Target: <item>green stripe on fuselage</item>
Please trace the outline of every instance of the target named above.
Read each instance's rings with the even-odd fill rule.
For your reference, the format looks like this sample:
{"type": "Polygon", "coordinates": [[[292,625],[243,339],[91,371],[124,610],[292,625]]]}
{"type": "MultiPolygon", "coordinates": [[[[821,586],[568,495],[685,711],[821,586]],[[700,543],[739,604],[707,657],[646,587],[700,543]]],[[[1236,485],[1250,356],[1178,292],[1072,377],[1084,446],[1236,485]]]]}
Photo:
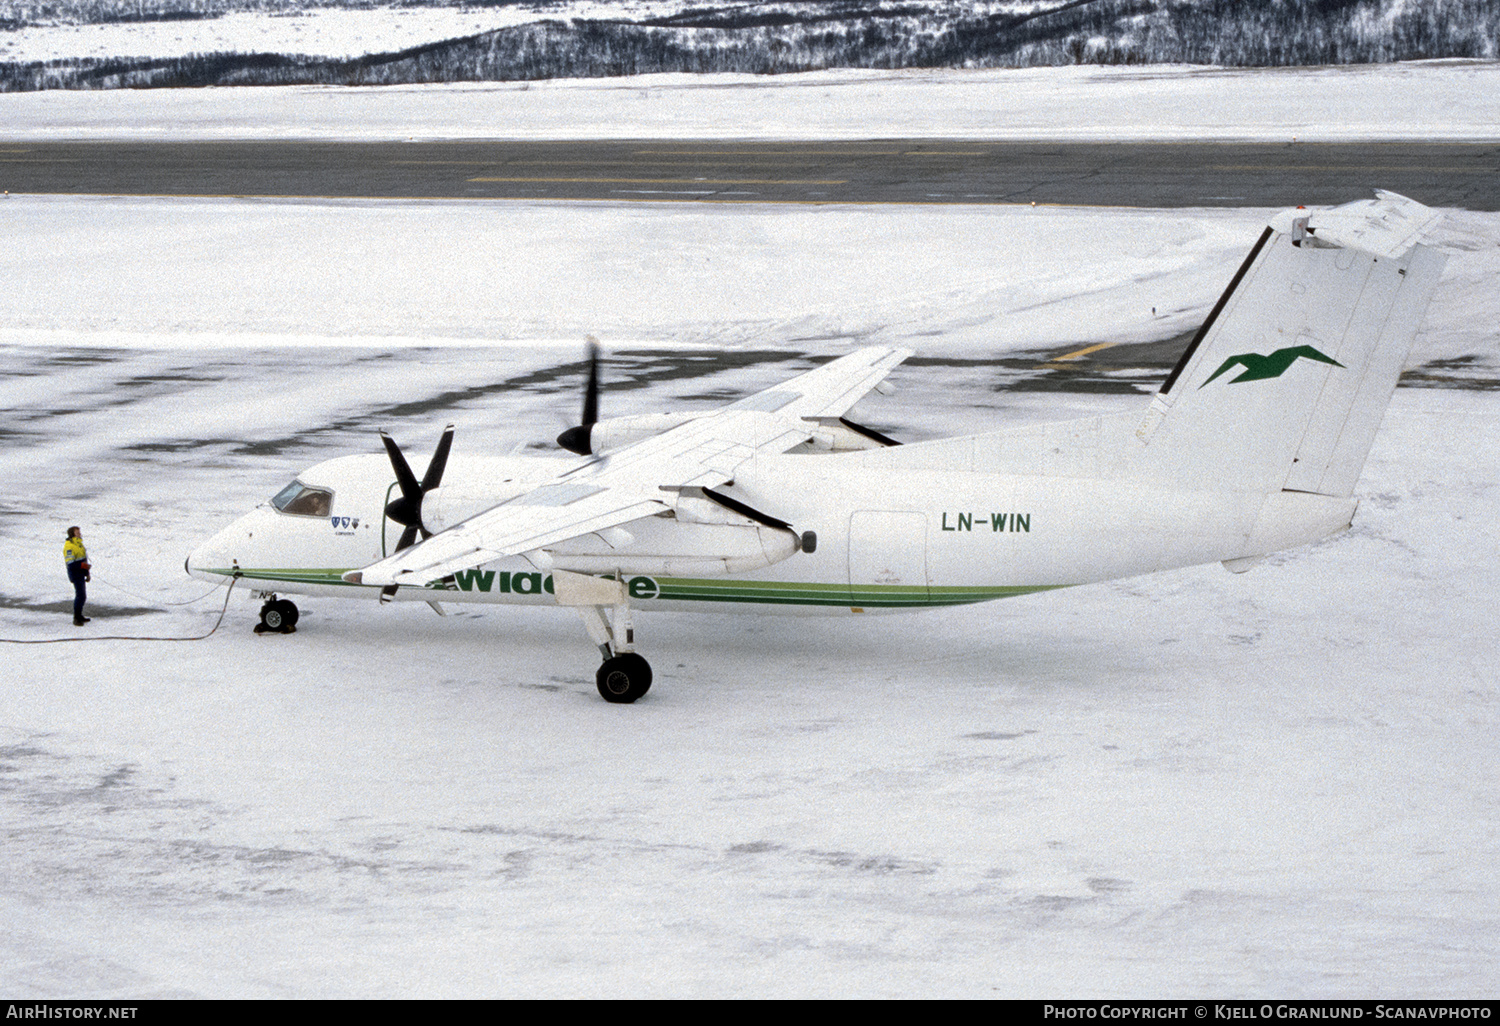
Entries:
{"type": "MultiPolygon", "coordinates": [[[[856,585],[804,582],[764,581],[723,578],[653,578],[656,594],[635,600],[647,609],[652,600],[691,602],[872,608],[915,608],[970,604],[1050,590],[1067,585],[1013,586],[962,586],[856,585]]],[[[347,568],[223,568],[204,571],[251,580],[363,588],[342,580],[347,568]]],[[[442,601],[460,601],[464,591],[443,590],[442,601]]]]}
{"type": "Polygon", "coordinates": [[[359,587],[343,580],[342,574],[349,572],[348,568],[311,569],[307,568],[204,568],[199,572],[218,574],[228,577],[238,577],[249,580],[283,581],[292,583],[359,587]]]}
{"type": "Polygon", "coordinates": [[[723,579],[690,579],[658,578],[658,599],[667,600],[874,608],[909,608],[969,604],[1051,589],[1058,586],[1004,586],[932,587],[893,585],[856,585],[723,579]]]}

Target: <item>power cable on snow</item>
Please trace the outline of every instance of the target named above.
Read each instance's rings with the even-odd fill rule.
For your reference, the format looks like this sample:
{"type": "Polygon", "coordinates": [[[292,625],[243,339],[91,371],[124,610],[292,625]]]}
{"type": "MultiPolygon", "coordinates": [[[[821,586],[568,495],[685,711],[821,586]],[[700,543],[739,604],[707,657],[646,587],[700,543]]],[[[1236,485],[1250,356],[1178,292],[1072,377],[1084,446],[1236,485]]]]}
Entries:
{"type": "MultiPolygon", "coordinates": [[[[211,637],[220,627],[227,611],[230,598],[239,579],[237,574],[229,583],[219,615],[213,627],[205,634],[185,637],[97,635],[74,637],[43,639],[22,639],[0,638],[0,643],[32,645],[112,640],[130,640],[172,642],[200,641],[211,637]]],[[[163,603],[163,605],[182,605],[188,603],[163,603]]],[[[201,601],[206,595],[192,601],[201,601]]]]}

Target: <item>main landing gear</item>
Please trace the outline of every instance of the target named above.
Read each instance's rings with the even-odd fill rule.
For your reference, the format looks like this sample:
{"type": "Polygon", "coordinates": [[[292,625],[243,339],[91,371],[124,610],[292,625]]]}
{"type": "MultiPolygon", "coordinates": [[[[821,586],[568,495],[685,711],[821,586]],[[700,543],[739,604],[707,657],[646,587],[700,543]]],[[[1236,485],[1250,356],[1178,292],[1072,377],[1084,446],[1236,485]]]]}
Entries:
{"type": "Polygon", "coordinates": [[[610,703],[631,703],[646,694],[652,684],[652,671],[647,661],[633,649],[633,628],[630,623],[628,603],[612,607],[613,617],[605,614],[609,607],[583,606],[576,608],[604,658],[596,674],[596,685],[600,696],[610,703]]]}
{"type": "Polygon", "coordinates": [[[255,634],[274,633],[293,633],[299,617],[298,607],[289,600],[279,599],[273,594],[268,594],[260,612],[260,621],[254,628],[255,634]]]}
{"type": "Polygon", "coordinates": [[[558,603],[575,608],[604,659],[596,674],[596,684],[600,696],[610,703],[632,703],[647,693],[652,683],[652,671],[646,660],[635,651],[628,592],[621,580],[597,578],[556,570],[553,575],[558,603]]]}

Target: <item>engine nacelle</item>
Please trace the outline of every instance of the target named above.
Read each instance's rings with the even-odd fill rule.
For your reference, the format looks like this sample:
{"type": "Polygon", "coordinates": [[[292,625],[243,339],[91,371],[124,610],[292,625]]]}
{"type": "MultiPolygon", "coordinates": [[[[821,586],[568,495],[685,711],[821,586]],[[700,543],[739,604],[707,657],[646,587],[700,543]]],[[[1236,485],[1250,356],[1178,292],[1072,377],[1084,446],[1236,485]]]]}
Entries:
{"type": "Polygon", "coordinates": [[[708,523],[686,521],[668,514],[635,521],[620,529],[586,535],[546,547],[543,551],[554,567],[587,574],[613,573],[689,577],[721,576],[759,570],[790,557],[800,549],[799,537],[792,531],[747,521],[708,523]]]}
{"type": "Polygon", "coordinates": [[[422,525],[431,533],[442,531],[553,479],[559,470],[569,465],[567,461],[526,456],[518,457],[470,457],[456,456],[450,461],[449,470],[442,485],[429,491],[423,496],[420,507],[422,525]]]}
{"type": "Polygon", "coordinates": [[[704,415],[700,413],[673,413],[669,414],[647,414],[604,419],[584,427],[570,429],[558,438],[559,444],[576,452],[592,454],[602,454],[663,433],[704,415]]]}

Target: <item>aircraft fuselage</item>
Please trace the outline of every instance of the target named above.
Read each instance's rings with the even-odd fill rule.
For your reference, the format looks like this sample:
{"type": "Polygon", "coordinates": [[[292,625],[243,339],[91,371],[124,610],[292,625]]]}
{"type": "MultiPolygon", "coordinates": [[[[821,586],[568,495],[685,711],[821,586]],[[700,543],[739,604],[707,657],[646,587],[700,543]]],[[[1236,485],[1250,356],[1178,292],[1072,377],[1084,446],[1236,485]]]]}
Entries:
{"type": "MultiPolygon", "coordinates": [[[[759,552],[781,532],[745,521],[715,524],[671,517],[647,517],[610,545],[601,537],[592,555],[513,556],[461,572],[426,587],[399,587],[391,599],[463,603],[556,604],[551,565],[624,580],[633,606],[642,610],[704,610],[833,614],[970,603],[1202,563],[1243,559],[1326,536],[1348,525],[1355,503],[1327,496],[1174,490],[1131,481],[870,467],[856,453],[757,457],[723,493],[792,524],[798,547],[767,565],[739,573],[723,564],[736,530],[745,561],[765,563],[759,552]]],[[[344,574],[390,556],[402,529],[383,512],[395,486],[386,457],[373,454],[334,459],[305,470],[297,480],[330,496],[327,512],[298,514],[263,504],[207,541],[188,558],[188,572],[207,581],[236,576],[258,592],[376,598],[381,588],[345,582],[344,574]]],[[[455,460],[443,491],[428,498],[436,524],[451,526],[464,516],[543,483],[581,461],[541,457],[455,460]]]]}

